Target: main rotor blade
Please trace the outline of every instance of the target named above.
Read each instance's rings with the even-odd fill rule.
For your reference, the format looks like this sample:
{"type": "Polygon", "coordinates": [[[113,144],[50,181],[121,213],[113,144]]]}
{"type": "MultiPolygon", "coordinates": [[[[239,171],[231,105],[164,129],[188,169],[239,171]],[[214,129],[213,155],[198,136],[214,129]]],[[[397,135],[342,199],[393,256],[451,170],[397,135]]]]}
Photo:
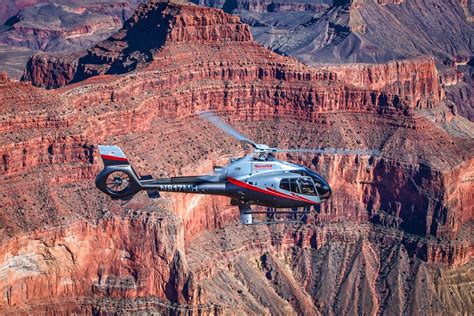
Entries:
{"type": "Polygon", "coordinates": [[[256,143],[255,143],[234,129],[234,128],[214,114],[213,112],[207,111],[208,112],[203,112],[199,113],[200,116],[208,121],[234,138],[240,141],[248,143],[255,147],[256,147],[256,143]]]}
{"type": "Polygon", "coordinates": [[[348,149],[326,148],[310,149],[302,148],[295,149],[277,149],[273,152],[292,153],[306,153],[323,154],[346,155],[361,155],[376,156],[380,155],[380,151],[377,149],[370,150],[356,149],[348,149]]]}

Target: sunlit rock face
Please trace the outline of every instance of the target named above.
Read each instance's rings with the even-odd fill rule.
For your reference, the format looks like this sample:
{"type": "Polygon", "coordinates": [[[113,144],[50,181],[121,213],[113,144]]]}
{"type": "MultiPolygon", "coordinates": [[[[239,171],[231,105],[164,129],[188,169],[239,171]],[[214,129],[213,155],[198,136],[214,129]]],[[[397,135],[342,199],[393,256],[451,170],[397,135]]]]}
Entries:
{"type": "Polygon", "coordinates": [[[280,56],[253,42],[248,26],[241,24],[238,18],[220,10],[175,3],[153,3],[142,6],[120,32],[75,58],[41,56],[43,61],[25,76],[39,86],[61,88],[48,90],[2,78],[0,85],[0,195],[3,207],[0,216],[0,263],[1,311],[27,313],[76,313],[153,312],[182,314],[261,313],[309,314],[336,313],[412,313],[416,314],[465,313],[474,308],[466,293],[472,292],[472,204],[473,143],[472,124],[450,110],[433,59],[415,59],[375,65],[310,67],[290,58],[280,56]],[[283,148],[326,147],[379,150],[378,156],[288,155],[280,158],[304,164],[326,177],[334,191],[331,199],[310,216],[305,225],[245,227],[237,223],[237,210],[224,198],[163,193],[161,199],[151,200],[142,192],[125,205],[110,200],[94,187],[94,178],[102,167],[97,151],[97,144],[116,144],[122,147],[139,174],[160,177],[206,173],[245,152],[237,142],[199,118],[197,112],[211,109],[256,141],[283,148]],[[153,26],[149,35],[140,31],[153,26]],[[131,34],[141,34],[141,43],[131,34]]]}
{"type": "Polygon", "coordinates": [[[432,1],[416,0],[411,1],[399,0],[325,0],[308,2],[303,0],[280,0],[269,3],[265,0],[249,1],[217,1],[195,0],[194,2],[207,6],[218,7],[238,15],[249,25],[256,41],[279,53],[294,57],[307,64],[316,65],[323,63],[347,64],[352,63],[381,63],[423,56],[433,56],[444,80],[443,84],[448,90],[448,99],[454,102],[458,113],[472,121],[474,117],[472,82],[473,67],[472,48],[474,29],[474,6],[467,0],[432,1]]]}

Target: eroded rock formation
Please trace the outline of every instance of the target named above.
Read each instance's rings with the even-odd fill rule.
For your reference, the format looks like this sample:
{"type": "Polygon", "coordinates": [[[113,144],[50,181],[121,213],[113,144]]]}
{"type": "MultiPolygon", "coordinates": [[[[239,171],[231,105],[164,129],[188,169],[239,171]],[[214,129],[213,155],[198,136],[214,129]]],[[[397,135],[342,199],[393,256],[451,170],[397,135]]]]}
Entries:
{"type": "Polygon", "coordinates": [[[196,6],[181,14],[180,6],[169,6],[165,3],[155,4],[151,3],[142,6],[126,24],[123,29],[105,41],[90,49],[71,61],[70,55],[59,56],[49,60],[35,56],[28,64],[25,72],[24,79],[29,80],[35,85],[50,88],[55,88],[74,81],[78,81],[94,75],[110,73],[121,73],[133,70],[140,64],[146,63],[151,61],[155,52],[164,45],[178,44],[182,42],[198,44],[202,42],[208,43],[217,42],[247,42],[251,40],[250,30],[247,26],[240,23],[239,17],[228,15],[221,11],[211,16],[206,15],[206,9],[196,6]],[[153,6],[158,6],[159,10],[149,10],[153,6]],[[50,74],[57,78],[48,78],[46,74],[50,74]],[[179,19],[175,18],[179,14],[179,19]],[[36,75],[39,71],[40,76],[36,75]]]}
{"type": "MultiPolygon", "coordinates": [[[[198,314],[243,313],[465,313],[473,309],[473,302],[465,295],[472,290],[473,137],[472,124],[449,109],[433,60],[418,59],[381,65],[345,67],[310,67],[274,53],[252,42],[248,27],[223,11],[176,3],[144,5],[117,35],[89,50],[71,73],[90,77],[55,90],[46,90],[23,83],[4,81],[0,84],[0,195],[3,207],[0,216],[0,287],[3,294],[0,310],[7,312],[96,312],[139,311],[198,314]],[[236,222],[237,211],[223,198],[165,193],[156,202],[141,194],[123,206],[95,190],[93,179],[101,167],[96,148],[97,144],[116,144],[122,147],[139,173],[164,176],[202,173],[242,152],[241,146],[195,115],[211,108],[253,139],[282,147],[323,147],[379,149],[379,156],[289,155],[284,158],[306,164],[325,175],[334,191],[332,199],[300,226],[272,227],[244,227],[236,222]],[[133,42],[132,34],[146,28],[162,37],[144,34],[145,43],[133,42]]],[[[49,76],[55,66],[46,59],[47,70],[37,72],[39,85],[62,85],[68,82],[65,75],[49,76]]]]}
{"type": "MultiPolygon", "coordinates": [[[[308,64],[333,63],[345,64],[354,62],[379,63],[422,56],[433,56],[443,77],[452,77],[453,73],[460,72],[464,74],[456,86],[449,88],[448,98],[455,102],[458,113],[471,120],[473,111],[472,103],[472,66],[460,67],[460,60],[469,61],[472,57],[473,29],[472,2],[460,0],[426,2],[421,0],[408,1],[402,0],[336,0],[323,2],[327,6],[307,13],[296,6],[292,9],[290,5],[299,1],[281,0],[278,4],[289,9],[284,12],[269,10],[265,1],[260,1],[261,6],[244,6],[239,2],[229,10],[241,17],[245,23],[249,24],[256,41],[269,48],[283,54],[293,56],[308,64]],[[458,65],[452,70],[451,64],[458,65]]],[[[201,4],[220,7],[226,9],[223,2],[215,1],[200,1],[201,4]]]]}

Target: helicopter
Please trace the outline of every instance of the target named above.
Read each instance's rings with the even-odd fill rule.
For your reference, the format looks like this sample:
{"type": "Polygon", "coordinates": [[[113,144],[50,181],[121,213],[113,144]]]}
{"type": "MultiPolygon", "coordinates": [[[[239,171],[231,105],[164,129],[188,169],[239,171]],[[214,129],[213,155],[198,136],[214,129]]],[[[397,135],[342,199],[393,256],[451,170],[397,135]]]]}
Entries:
{"type": "Polygon", "coordinates": [[[316,207],[330,198],[332,194],[332,189],[326,180],[319,174],[305,166],[280,160],[275,157],[275,153],[309,153],[320,154],[324,153],[343,154],[367,154],[367,151],[328,148],[310,149],[279,149],[256,143],[239,133],[228,124],[223,121],[212,112],[204,112],[199,115],[236,139],[253,147],[253,152],[242,157],[232,158],[227,166],[213,166],[214,174],[197,176],[183,176],[167,178],[153,178],[149,176],[140,177],[129,162],[120,147],[116,146],[99,145],[98,149],[105,168],[98,174],[95,181],[97,188],[115,200],[122,200],[127,201],[134,197],[139,191],[146,190],[150,198],[160,198],[159,192],[166,192],[189,193],[226,196],[230,198],[230,204],[239,208],[241,223],[246,225],[259,224],[295,223],[302,222],[304,217],[310,213],[311,207],[316,207]],[[253,216],[260,213],[266,213],[270,220],[266,221],[255,221],[253,216]],[[292,220],[276,220],[278,214],[291,214],[292,220]],[[267,207],[266,211],[253,210],[251,206],[260,206],[267,207]]]}

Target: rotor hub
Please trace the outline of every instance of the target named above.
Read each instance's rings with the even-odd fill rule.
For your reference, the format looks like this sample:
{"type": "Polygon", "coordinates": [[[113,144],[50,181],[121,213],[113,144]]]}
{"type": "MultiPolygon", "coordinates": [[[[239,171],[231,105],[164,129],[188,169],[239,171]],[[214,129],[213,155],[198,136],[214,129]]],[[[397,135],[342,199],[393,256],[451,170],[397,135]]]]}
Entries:
{"type": "Polygon", "coordinates": [[[106,182],[106,186],[108,191],[115,194],[124,192],[126,190],[130,187],[130,179],[129,175],[125,172],[121,171],[114,171],[108,175],[106,182]]]}

